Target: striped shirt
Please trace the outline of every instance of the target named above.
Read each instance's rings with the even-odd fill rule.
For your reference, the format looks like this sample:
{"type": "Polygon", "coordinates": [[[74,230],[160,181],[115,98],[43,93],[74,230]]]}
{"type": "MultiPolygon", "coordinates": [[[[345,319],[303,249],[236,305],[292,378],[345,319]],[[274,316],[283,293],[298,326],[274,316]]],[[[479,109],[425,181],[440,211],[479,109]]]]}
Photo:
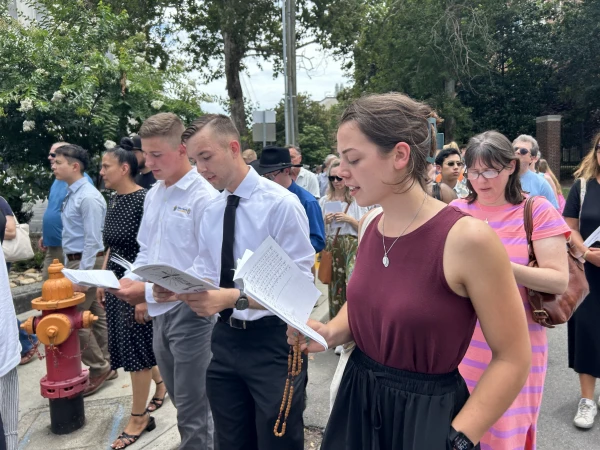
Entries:
{"type": "MultiPolygon", "coordinates": [[[[518,285],[526,314],[532,349],[532,363],[527,382],[511,406],[499,420],[490,428],[481,441],[481,450],[511,450],[515,449],[534,450],[536,446],[536,426],[541,404],[548,359],[548,344],[545,328],[533,321],[529,304],[527,300],[525,287],[518,285]]],[[[507,251],[511,261],[516,264],[528,265],[527,241],[524,226],[524,202],[518,205],[507,204],[499,206],[483,206],[476,201],[470,205],[464,200],[455,200],[451,204],[479,219],[487,221],[500,238],[507,251]]],[[[491,360],[491,352],[478,322],[470,345],[459,369],[471,392],[491,360]]],[[[538,196],[534,202],[533,209],[533,241],[561,235],[570,236],[570,230],[559,213],[548,200],[538,196]]]]}

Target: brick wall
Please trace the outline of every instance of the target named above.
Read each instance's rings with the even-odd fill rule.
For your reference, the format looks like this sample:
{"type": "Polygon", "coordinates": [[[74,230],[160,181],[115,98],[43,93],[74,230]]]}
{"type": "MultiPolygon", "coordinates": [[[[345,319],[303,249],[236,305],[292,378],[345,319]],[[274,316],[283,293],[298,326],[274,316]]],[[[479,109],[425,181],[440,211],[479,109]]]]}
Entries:
{"type": "Polygon", "coordinates": [[[561,115],[548,115],[536,118],[536,136],[543,158],[547,160],[550,168],[560,181],[561,146],[561,115]]]}

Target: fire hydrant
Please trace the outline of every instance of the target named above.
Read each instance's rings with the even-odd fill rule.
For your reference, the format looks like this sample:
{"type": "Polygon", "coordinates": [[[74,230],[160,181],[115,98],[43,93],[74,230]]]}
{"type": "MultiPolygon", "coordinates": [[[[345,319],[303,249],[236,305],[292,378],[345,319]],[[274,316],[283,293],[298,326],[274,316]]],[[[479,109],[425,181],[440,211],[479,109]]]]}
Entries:
{"type": "Polygon", "coordinates": [[[77,306],[85,301],[85,293],[73,292],[73,284],[60,272],[64,267],[56,258],[48,269],[49,279],[42,285],[42,297],[32,300],[32,308],[42,311],[42,316],[30,318],[20,326],[29,334],[36,334],[38,338],[45,346],[47,373],[40,381],[42,396],[49,399],[51,431],[60,435],[70,433],[84,426],[85,420],[83,393],[89,382],[89,374],[87,369],[82,369],[80,343],[77,331],[82,328],[91,328],[97,318],[88,311],[82,312],[77,310],[77,306]]]}

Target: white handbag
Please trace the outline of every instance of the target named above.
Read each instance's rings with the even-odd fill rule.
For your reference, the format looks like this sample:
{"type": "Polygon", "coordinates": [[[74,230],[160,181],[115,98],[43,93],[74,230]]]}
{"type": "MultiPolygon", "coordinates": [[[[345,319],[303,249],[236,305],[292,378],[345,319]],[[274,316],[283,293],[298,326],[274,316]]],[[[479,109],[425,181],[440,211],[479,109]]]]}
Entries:
{"type": "MultiPolygon", "coordinates": [[[[330,387],[330,412],[333,407],[346,366],[351,354],[356,346],[355,342],[352,341],[343,345],[343,350],[337,365],[335,373],[334,373],[330,387]]],[[[382,212],[382,207],[377,207],[368,212],[360,230],[358,238],[359,244],[366,230],[374,218],[382,212]]]]}
{"type": "Polygon", "coordinates": [[[4,240],[2,247],[6,262],[15,262],[30,259],[34,257],[34,253],[29,234],[29,224],[19,224],[16,216],[13,216],[16,223],[16,237],[11,240],[4,240]]]}

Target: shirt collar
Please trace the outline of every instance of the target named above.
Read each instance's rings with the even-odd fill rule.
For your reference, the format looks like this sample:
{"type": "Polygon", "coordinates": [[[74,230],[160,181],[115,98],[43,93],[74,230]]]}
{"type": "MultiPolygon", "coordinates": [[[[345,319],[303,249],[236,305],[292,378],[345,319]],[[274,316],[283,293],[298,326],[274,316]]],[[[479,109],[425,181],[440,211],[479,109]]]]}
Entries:
{"type": "MultiPolygon", "coordinates": [[[[258,174],[251,166],[247,174],[233,194],[245,199],[249,199],[252,193],[259,182],[261,177],[258,174]]],[[[227,197],[230,193],[226,190],[224,191],[227,197]]]]}
{"type": "Polygon", "coordinates": [[[87,180],[84,175],[83,177],[70,185],[68,189],[72,193],[76,192],[77,190],[87,182],[87,180]]]}
{"type": "MultiPolygon", "coordinates": [[[[193,184],[200,175],[194,166],[192,169],[176,182],[173,186],[185,191],[193,184]]],[[[166,188],[164,185],[164,180],[156,180],[159,184],[166,188]]]]}

